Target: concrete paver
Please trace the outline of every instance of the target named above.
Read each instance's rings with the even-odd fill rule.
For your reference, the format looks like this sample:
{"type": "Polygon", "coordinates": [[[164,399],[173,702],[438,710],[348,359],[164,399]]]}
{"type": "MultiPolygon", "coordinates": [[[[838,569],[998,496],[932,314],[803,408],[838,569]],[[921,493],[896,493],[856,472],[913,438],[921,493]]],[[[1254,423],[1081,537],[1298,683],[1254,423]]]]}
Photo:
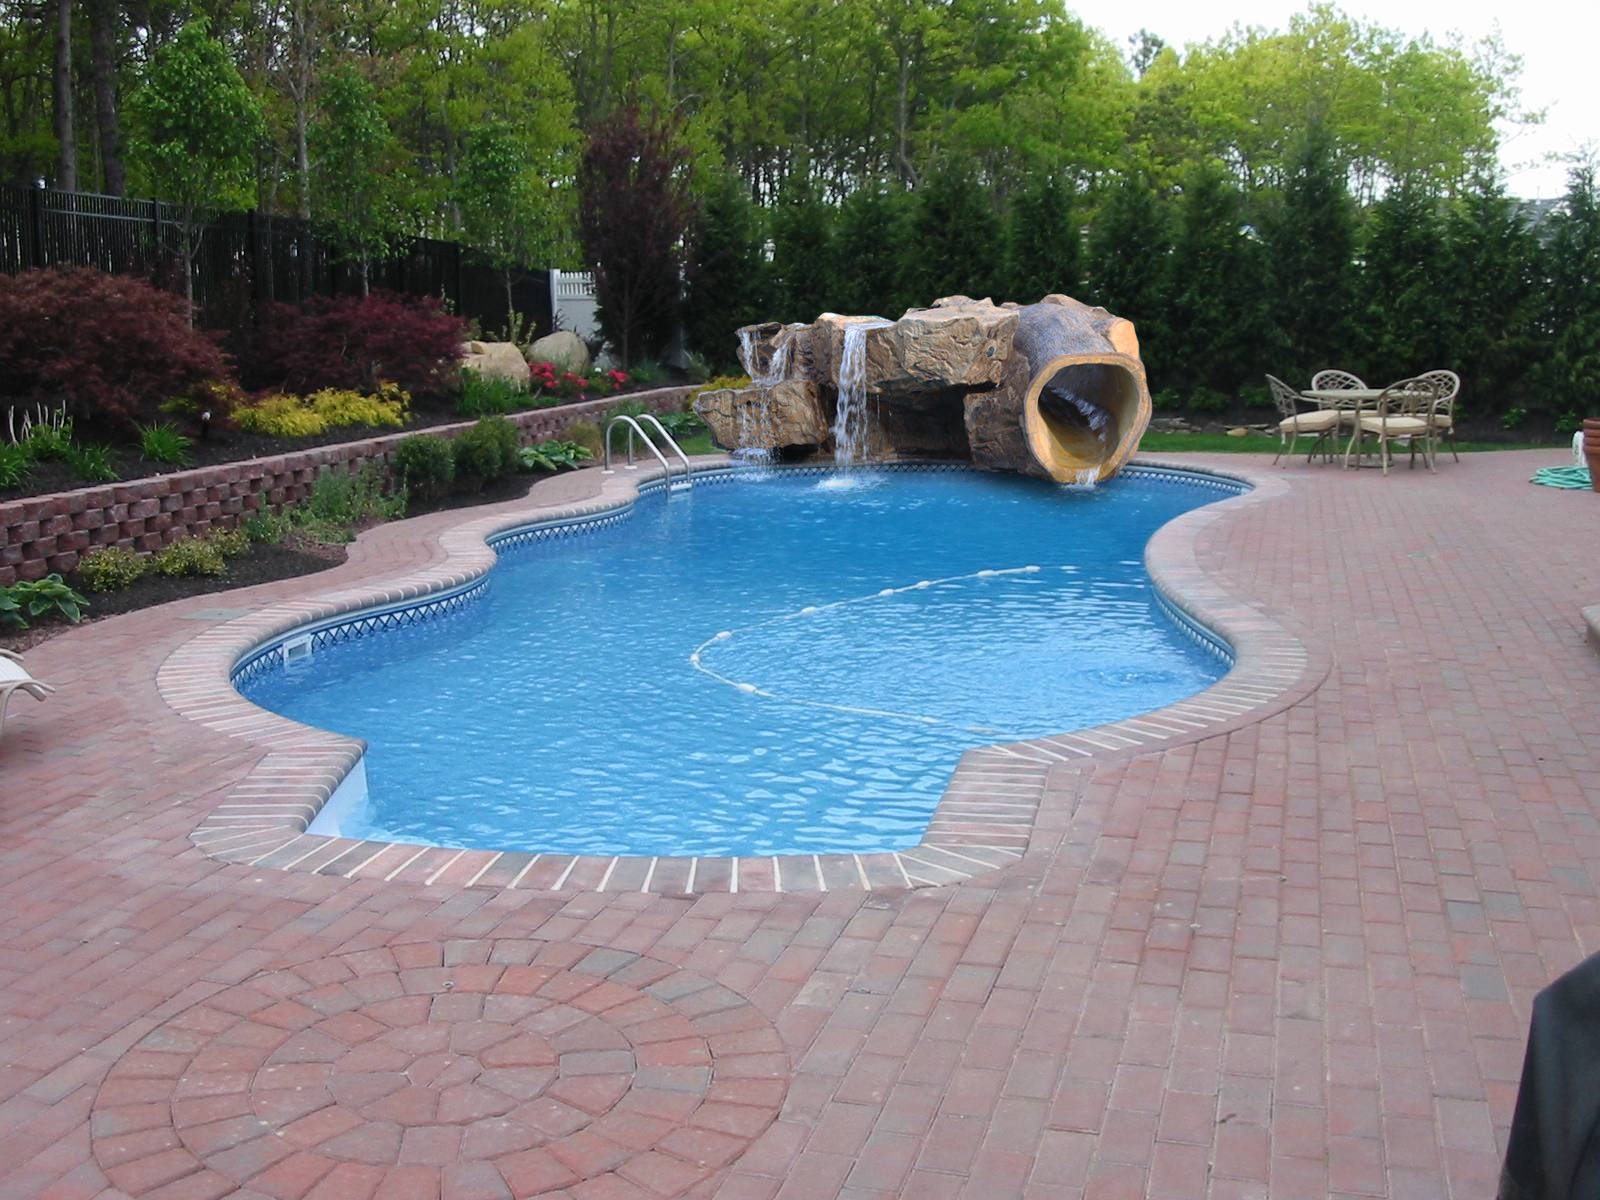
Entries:
{"type": "MultiPolygon", "coordinates": [[[[335,875],[222,862],[197,850],[189,834],[260,758],[259,749],[183,718],[162,702],[155,676],[216,596],[112,619],[52,638],[26,657],[59,694],[13,712],[0,752],[0,1196],[809,1196],[1482,1196],[1492,1194],[1534,992],[1599,946],[1600,656],[1585,644],[1581,608],[1600,596],[1600,528],[1592,495],[1529,487],[1525,479],[1550,456],[1511,452],[1382,476],[1295,463],[1256,498],[1159,533],[1155,564],[1192,562],[1217,590],[1296,634],[1314,668],[1292,701],[1175,746],[1051,763],[1027,851],[1018,863],[940,888],[674,894],[503,886],[451,872],[335,875]]],[[[463,517],[442,514],[375,530],[334,573],[228,595],[238,608],[439,566],[437,533],[463,517]]],[[[557,481],[555,499],[582,500],[596,482],[587,472],[557,481]]],[[[1187,460],[1237,471],[1236,458],[1187,460]]]]}

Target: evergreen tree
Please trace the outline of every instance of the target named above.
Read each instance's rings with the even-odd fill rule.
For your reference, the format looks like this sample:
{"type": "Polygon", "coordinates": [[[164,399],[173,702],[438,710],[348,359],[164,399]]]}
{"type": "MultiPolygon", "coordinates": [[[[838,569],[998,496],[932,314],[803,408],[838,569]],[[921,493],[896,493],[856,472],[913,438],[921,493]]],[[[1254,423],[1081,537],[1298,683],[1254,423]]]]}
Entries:
{"type": "Polygon", "coordinates": [[[1144,175],[1130,171],[1124,174],[1103,201],[1096,220],[1092,223],[1087,246],[1087,285],[1082,300],[1104,307],[1134,324],[1152,390],[1169,384],[1180,360],[1171,342],[1172,314],[1171,234],[1168,216],[1160,198],[1144,175]]]}
{"type": "Polygon", "coordinates": [[[1271,263],[1277,326],[1284,351],[1279,372],[1287,379],[1308,381],[1316,371],[1328,368],[1355,369],[1353,337],[1356,302],[1355,219],[1343,172],[1335,160],[1330,139],[1319,127],[1309,131],[1296,164],[1276,204],[1270,205],[1262,228],[1265,251],[1271,263]]]}
{"type": "Polygon", "coordinates": [[[1540,244],[1514,201],[1487,175],[1451,207],[1445,221],[1446,275],[1441,284],[1450,299],[1445,362],[1460,375],[1463,387],[1457,401],[1457,420],[1463,415],[1492,418],[1498,425],[1511,409],[1527,405],[1528,384],[1540,355],[1543,292],[1540,283],[1540,244]]]}
{"type": "Polygon", "coordinates": [[[1081,232],[1076,216],[1071,187],[1058,173],[1050,172],[1035,177],[1013,200],[1008,222],[1006,283],[1001,292],[1020,303],[1033,303],[1049,293],[1076,295],[1081,267],[1081,232]]]}
{"type": "Polygon", "coordinates": [[[1445,289],[1446,256],[1441,208],[1436,196],[1418,185],[1405,185],[1392,190],[1370,210],[1363,254],[1362,293],[1365,298],[1361,339],[1365,347],[1363,371],[1374,386],[1436,368],[1448,360],[1450,343],[1447,333],[1452,302],[1445,289]]]}
{"type": "Polygon", "coordinates": [[[688,347],[720,369],[737,363],[737,340],[735,332],[739,327],[766,319],[768,269],[764,256],[761,211],[753,204],[747,186],[733,171],[722,170],[713,179],[690,231],[688,263],[686,267],[684,327],[688,347]]]}
{"type": "Polygon", "coordinates": [[[1002,276],[1003,248],[999,222],[988,193],[966,165],[946,160],[916,189],[917,209],[903,277],[913,284],[919,306],[930,304],[937,298],[958,294],[979,298],[992,295],[1002,276]]]}
{"type": "Polygon", "coordinates": [[[833,211],[823,198],[820,187],[803,168],[788,176],[772,217],[773,271],[780,312],[768,315],[780,320],[811,322],[822,312],[839,306],[832,276],[833,211]]]}
{"type": "Polygon", "coordinates": [[[1554,227],[1548,246],[1549,301],[1546,319],[1554,344],[1542,376],[1548,392],[1547,404],[1555,416],[1577,418],[1593,415],[1600,392],[1600,196],[1597,192],[1595,165],[1591,162],[1572,169],[1562,211],[1553,220],[1554,227]]]}
{"type": "Polygon", "coordinates": [[[1243,384],[1259,384],[1268,364],[1275,362],[1275,338],[1266,283],[1266,258],[1261,243],[1244,222],[1244,196],[1215,169],[1198,168],[1189,175],[1184,187],[1173,264],[1176,283],[1174,341],[1189,383],[1232,398],[1243,384]]]}
{"type": "Polygon", "coordinates": [[[852,193],[839,208],[834,271],[839,311],[854,314],[874,314],[893,319],[918,301],[902,272],[908,256],[916,200],[896,184],[872,182],[852,193]]]}

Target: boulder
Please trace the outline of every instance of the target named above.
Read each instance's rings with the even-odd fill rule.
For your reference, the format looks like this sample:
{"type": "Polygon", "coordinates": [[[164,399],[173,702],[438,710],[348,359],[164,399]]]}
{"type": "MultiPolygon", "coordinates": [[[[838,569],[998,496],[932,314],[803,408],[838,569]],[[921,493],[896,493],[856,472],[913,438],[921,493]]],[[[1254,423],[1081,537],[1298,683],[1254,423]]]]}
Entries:
{"type": "Polygon", "coordinates": [[[816,379],[838,389],[847,333],[853,327],[864,327],[864,389],[871,395],[906,395],[941,392],[952,387],[975,389],[997,384],[1017,326],[1018,312],[984,301],[950,296],[929,308],[908,310],[897,322],[880,318],[823,314],[812,327],[812,369],[816,379]]]}
{"type": "Polygon", "coordinates": [[[567,330],[559,330],[535,341],[528,349],[528,360],[535,362],[550,362],[560,370],[582,375],[590,371],[591,359],[587,346],[577,334],[567,330]]]}
{"type": "Polygon", "coordinates": [[[530,387],[530,371],[527,361],[514,343],[470,341],[463,346],[462,368],[476,373],[486,378],[509,382],[525,390],[530,387]]]}
{"type": "Polygon", "coordinates": [[[767,322],[743,327],[737,331],[740,343],[740,361],[756,383],[765,383],[815,377],[811,367],[811,343],[812,327],[802,323],[767,322]]]}
{"type": "Polygon", "coordinates": [[[730,449],[775,449],[792,446],[817,447],[830,438],[830,423],[824,412],[816,384],[808,380],[789,380],[774,384],[701,392],[692,403],[693,411],[707,423],[717,444],[730,449]]]}

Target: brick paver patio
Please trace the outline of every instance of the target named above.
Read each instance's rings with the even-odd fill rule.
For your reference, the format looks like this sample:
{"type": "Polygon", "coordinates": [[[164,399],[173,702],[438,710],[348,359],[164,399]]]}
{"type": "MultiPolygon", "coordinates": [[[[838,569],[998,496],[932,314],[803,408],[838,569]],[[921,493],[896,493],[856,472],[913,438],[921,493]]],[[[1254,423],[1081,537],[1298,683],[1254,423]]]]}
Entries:
{"type": "MultiPolygon", "coordinates": [[[[1220,591],[1299,636],[1311,666],[1289,703],[1162,749],[1064,760],[1049,767],[1031,840],[1020,862],[944,887],[668,893],[475,885],[448,871],[418,879],[251,867],[202,854],[189,835],[262,756],[257,748],[180,716],[161,701],[156,672],[177,648],[242,609],[439,565],[435,534],[465,518],[447,513],[376,530],[336,572],[115,618],[52,638],[26,657],[60,692],[44,705],[17,700],[0,751],[0,1197],[694,1196],[698,1197],[1491,1196],[1535,990],[1600,946],[1600,745],[1600,656],[1584,643],[1580,607],[1600,599],[1600,499],[1526,484],[1555,455],[1508,453],[1442,463],[1438,475],[1252,465],[1273,487],[1158,534],[1157,558],[1197,562],[1220,591]]],[[[581,499],[595,484],[590,472],[540,486],[551,501],[581,499]]]]}

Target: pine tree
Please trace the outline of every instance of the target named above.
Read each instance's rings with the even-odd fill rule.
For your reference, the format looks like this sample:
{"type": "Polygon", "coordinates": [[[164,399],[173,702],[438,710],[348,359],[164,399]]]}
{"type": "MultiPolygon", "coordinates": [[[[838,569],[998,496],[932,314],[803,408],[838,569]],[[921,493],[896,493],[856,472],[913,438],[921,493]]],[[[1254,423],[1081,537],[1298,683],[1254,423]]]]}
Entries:
{"type": "Polygon", "coordinates": [[[1443,284],[1447,267],[1441,207],[1436,196],[1417,185],[1404,185],[1391,191],[1370,210],[1363,254],[1361,289],[1366,302],[1361,321],[1366,376],[1375,386],[1442,366],[1449,357],[1450,299],[1443,284]]]}
{"type": "Polygon", "coordinates": [[[720,369],[738,363],[735,329],[767,318],[768,267],[764,257],[762,215],[753,202],[746,185],[735,172],[723,170],[713,179],[690,231],[688,261],[685,273],[684,327],[688,347],[720,369]]]}
{"type": "Polygon", "coordinates": [[[1308,381],[1316,371],[1328,368],[1356,369],[1353,341],[1356,302],[1355,215],[1343,172],[1336,162],[1330,140],[1320,128],[1313,128],[1307,135],[1295,168],[1276,203],[1269,207],[1263,223],[1263,243],[1272,268],[1276,320],[1283,350],[1280,373],[1287,379],[1308,381]]]}
{"type": "Polygon", "coordinates": [[[1600,196],[1597,192],[1595,164],[1585,163],[1571,171],[1563,209],[1556,219],[1547,250],[1549,297],[1546,321],[1554,344],[1542,377],[1548,387],[1548,407],[1558,418],[1593,416],[1600,393],[1600,196]]]}
{"type": "Polygon", "coordinates": [[[963,164],[947,160],[925,178],[914,194],[918,202],[909,256],[903,268],[904,277],[913,283],[919,305],[931,304],[937,298],[958,294],[979,298],[991,295],[1003,278],[1003,244],[998,217],[988,195],[972,171],[963,164]]]}
{"type": "Polygon", "coordinates": [[[1543,294],[1540,284],[1540,245],[1516,204],[1491,177],[1484,176],[1450,208],[1445,221],[1446,274],[1441,284],[1450,298],[1445,363],[1459,374],[1463,384],[1457,403],[1457,420],[1464,414],[1501,423],[1514,407],[1539,406],[1528,385],[1539,356],[1543,294]]]}
{"type": "Polygon", "coordinates": [[[1265,252],[1254,232],[1245,225],[1243,195],[1214,168],[1198,168],[1187,177],[1180,208],[1181,220],[1172,263],[1176,281],[1174,342],[1190,384],[1214,394],[1202,401],[1197,394],[1191,402],[1202,408],[1227,405],[1243,384],[1260,384],[1263,373],[1276,361],[1275,331],[1270,313],[1265,252]]]}
{"type": "Polygon", "coordinates": [[[1053,292],[1076,296],[1081,268],[1081,231],[1076,216],[1071,186],[1055,172],[1036,176],[1013,200],[1007,225],[1007,280],[1001,292],[1020,303],[1032,303],[1053,292]]]}
{"type": "Polygon", "coordinates": [[[1170,383],[1180,358],[1171,343],[1172,313],[1171,235],[1168,217],[1159,196],[1142,173],[1126,172],[1103,201],[1097,218],[1092,224],[1087,246],[1087,284],[1081,300],[1102,306],[1135,324],[1142,358],[1154,390],[1170,383]]]}
{"type": "Polygon", "coordinates": [[[836,302],[843,313],[874,314],[893,319],[919,301],[901,272],[909,256],[915,200],[898,185],[874,182],[857,190],[840,205],[835,253],[836,302]]]}
{"type": "Polygon", "coordinates": [[[790,175],[780,195],[772,219],[773,263],[775,291],[781,311],[769,315],[779,320],[811,322],[822,312],[839,305],[831,269],[834,212],[824,199],[819,185],[809,177],[809,171],[801,169],[790,175]]]}

